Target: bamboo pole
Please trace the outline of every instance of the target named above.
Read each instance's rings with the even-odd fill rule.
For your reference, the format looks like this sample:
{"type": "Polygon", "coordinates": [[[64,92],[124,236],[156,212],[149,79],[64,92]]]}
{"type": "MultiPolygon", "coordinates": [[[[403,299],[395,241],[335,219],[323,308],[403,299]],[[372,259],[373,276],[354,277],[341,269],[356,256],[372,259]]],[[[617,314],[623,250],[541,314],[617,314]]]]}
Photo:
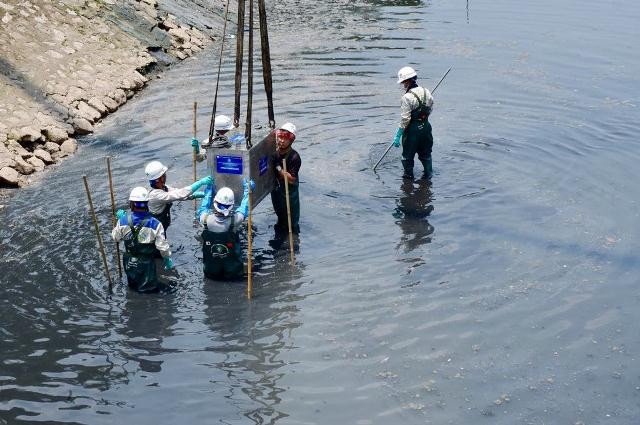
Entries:
{"type": "Polygon", "coordinates": [[[248,267],[247,284],[247,295],[248,299],[252,298],[252,258],[252,195],[251,182],[248,182],[248,219],[247,224],[248,240],[247,263],[248,267]]]}
{"type": "Polygon", "coordinates": [[[91,196],[89,189],[86,175],[83,175],[83,180],[89,204],[90,210],[92,216],[97,237],[100,251],[109,285],[108,287],[111,294],[112,288],[113,285],[108,266],[105,252],[95,212],[91,196]]]}
{"type": "MultiPolygon", "coordinates": [[[[116,214],[115,203],[115,199],[113,185],[111,167],[111,156],[106,157],[108,173],[108,178],[110,193],[112,213],[112,225],[115,227],[117,221],[115,214],[116,214]]],[[[122,268],[120,260],[121,257],[120,254],[119,242],[115,242],[117,261],[118,271],[118,275],[121,280],[122,277],[122,268]]]]}
{"type": "MultiPolygon", "coordinates": [[[[193,106],[193,121],[192,126],[193,134],[193,138],[197,140],[197,102],[194,101],[193,106]]],[[[192,150],[192,155],[193,177],[193,182],[195,182],[197,178],[197,158],[196,149],[195,146],[192,150]]],[[[196,199],[193,199],[193,204],[194,210],[195,212],[197,208],[197,204],[196,199]]]]}
{"type": "Polygon", "coordinates": [[[286,201],[288,224],[289,239],[290,251],[290,260],[292,266],[294,263],[294,255],[293,236],[292,229],[291,212],[289,194],[289,183],[287,175],[286,158],[283,161],[284,180],[285,186],[286,201]]]}

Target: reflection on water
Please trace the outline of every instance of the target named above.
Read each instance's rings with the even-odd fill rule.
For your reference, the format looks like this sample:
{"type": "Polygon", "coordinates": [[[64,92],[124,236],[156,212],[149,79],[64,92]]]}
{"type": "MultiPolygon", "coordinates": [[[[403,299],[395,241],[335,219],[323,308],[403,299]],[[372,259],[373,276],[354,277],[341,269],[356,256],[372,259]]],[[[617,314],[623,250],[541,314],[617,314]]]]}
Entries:
{"type": "Polygon", "coordinates": [[[404,252],[408,253],[419,247],[431,242],[431,236],[434,231],[434,227],[429,223],[428,218],[431,213],[434,209],[432,202],[431,181],[427,179],[423,178],[418,180],[406,179],[402,179],[401,190],[402,192],[397,201],[397,205],[393,215],[397,219],[397,223],[400,227],[402,231],[402,236],[398,247],[404,248],[404,252]]]}

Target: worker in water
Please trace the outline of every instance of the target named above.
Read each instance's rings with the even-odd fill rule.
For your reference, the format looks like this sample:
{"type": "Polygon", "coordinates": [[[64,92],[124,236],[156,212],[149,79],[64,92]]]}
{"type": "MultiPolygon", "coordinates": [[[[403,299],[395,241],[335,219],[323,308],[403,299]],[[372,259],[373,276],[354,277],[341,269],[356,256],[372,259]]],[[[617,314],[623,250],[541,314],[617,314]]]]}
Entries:
{"type": "Polygon", "coordinates": [[[299,182],[298,175],[301,165],[301,159],[298,153],[291,147],[296,137],[296,128],[294,124],[287,122],[281,126],[275,131],[276,147],[276,151],[272,158],[272,162],[276,172],[276,181],[275,186],[271,193],[272,204],[277,217],[277,222],[274,227],[277,233],[284,233],[288,232],[288,222],[286,201],[285,178],[288,182],[288,186],[291,215],[292,233],[299,234],[300,201],[299,203],[299,182]],[[283,160],[286,161],[286,172],[283,167],[283,160]]]}
{"type": "Polygon", "coordinates": [[[225,115],[219,115],[215,117],[214,124],[214,133],[213,140],[206,139],[208,141],[200,146],[199,141],[195,138],[192,139],[191,144],[196,156],[198,162],[204,161],[207,157],[206,153],[206,149],[211,148],[226,148],[231,147],[228,136],[228,132],[233,128],[233,124],[231,118],[225,115]]]}
{"type": "MultiPolygon", "coordinates": [[[[249,210],[248,202],[249,198],[249,191],[247,181],[243,179],[244,194],[238,209],[234,208],[235,199],[233,191],[227,187],[223,187],[216,192],[214,198],[215,185],[208,186],[205,190],[205,196],[197,213],[200,223],[205,227],[202,234],[203,244],[203,267],[205,276],[211,279],[222,280],[234,279],[242,276],[244,268],[240,242],[238,233],[244,220],[248,216],[249,210]]],[[[255,184],[252,179],[249,184],[254,188],[255,184]]]]}
{"type": "Polygon", "coordinates": [[[145,167],[145,173],[151,187],[149,194],[149,212],[164,225],[165,232],[171,224],[171,215],[170,210],[172,206],[173,202],[194,199],[200,199],[204,197],[204,192],[198,192],[198,189],[203,186],[212,184],[213,180],[211,176],[206,177],[193,183],[192,185],[181,188],[174,188],[166,185],[167,178],[166,173],[168,168],[158,161],[152,161],[145,167]]]}
{"type": "Polygon", "coordinates": [[[113,239],[117,242],[124,241],[125,249],[123,256],[123,263],[129,287],[140,292],[153,292],[159,290],[154,256],[154,252],[158,249],[164,261],[165,269],[169,270],[173,268],[170,247],[165,236],[165,231],[162,223],[152,216],[149,211],[149,193],[145,187],[136,187],[130,193],[129,200],[130,212],[122,214],[119,218],[111,234],[113,239]]]}
{"type": "Polygon", "coordinates": [[[416,153],[424,168],[424,177],[431,178],[432,174],[432,159],[431,155],[433,143],[432,128],[428,120],[433,104],[433,99],[429,90],[417,84],[417,73],[412,67],[403,67],[398,72],[398,83],[402,85],[405,92],[401,100],[401,120],[393,144],[398,148],[402,142],[402,163],[404,170],[403,178],[412,179],[413,175],[414,157],[416,153]]]}

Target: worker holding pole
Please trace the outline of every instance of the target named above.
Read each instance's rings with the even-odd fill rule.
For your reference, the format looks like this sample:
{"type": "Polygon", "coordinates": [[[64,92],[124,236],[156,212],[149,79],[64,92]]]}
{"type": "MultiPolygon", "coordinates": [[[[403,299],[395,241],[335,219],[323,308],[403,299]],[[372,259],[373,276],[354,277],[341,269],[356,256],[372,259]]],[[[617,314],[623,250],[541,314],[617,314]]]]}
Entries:
{"type": "Polygon", "coordinates": [[[296,137],[296,128],[294,124],[287,122],[279,127],[275,132],[276,144],[276,151],[272,159],[272,163],[276,172],[276,182],[275,187],[271,193],[272,204],[277,217],[277,222],[274,226],[277,235],[285,235],[289,231],[287,207],[287,198],[289,202],[291,215],[291,229],[293,234],[299,234],[300,201],[299,200],[299,182],[298,175],[301,165],[301,159],[299,154],[291,147],[296,137]],[[285,185],[285,178],[288,183],[288,197],[285,185]],[[284,159],[286,162],[286,171],[282,165],[284,159]]]}
{"type": "Polygon", "coordinates": [[[408,179],[413,179],[414,157],[417,153],[418,157],[424,168],[424,177],[430,179],[432,175],[432,159],[431,155],[433,143],[432,128],[428,120],[433,106],[433,98],[429,90],[417,84],[417,72],[409,66],[401,68],[398,72],[398,84],[402,84],[405,92],[401,100],[401,117],[399,126],[394,139],[394,146],[399,147],[402,141],[402,164],[404,169],[403,178],[408,179]]]}

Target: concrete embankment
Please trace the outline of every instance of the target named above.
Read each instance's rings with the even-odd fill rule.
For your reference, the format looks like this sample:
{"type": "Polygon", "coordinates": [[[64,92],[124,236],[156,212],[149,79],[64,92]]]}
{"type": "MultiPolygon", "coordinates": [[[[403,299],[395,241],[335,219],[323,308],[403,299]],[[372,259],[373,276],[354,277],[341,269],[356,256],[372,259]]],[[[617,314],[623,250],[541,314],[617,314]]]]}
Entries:
{"type": "Polygon", "coordinates": [[[76,137],[93,131],[95,125],[106,115],[115,111],[145,85],[158,70],[176,61],[184,59],[203,49],[220,32],[224,3],[217,2],[205,9],[197,4],[181,0],[124,0],[87,1],[83,0],[0,0],[0,188],[13,188],[25,186],[39,173],[77,150],[76,137]]]}

